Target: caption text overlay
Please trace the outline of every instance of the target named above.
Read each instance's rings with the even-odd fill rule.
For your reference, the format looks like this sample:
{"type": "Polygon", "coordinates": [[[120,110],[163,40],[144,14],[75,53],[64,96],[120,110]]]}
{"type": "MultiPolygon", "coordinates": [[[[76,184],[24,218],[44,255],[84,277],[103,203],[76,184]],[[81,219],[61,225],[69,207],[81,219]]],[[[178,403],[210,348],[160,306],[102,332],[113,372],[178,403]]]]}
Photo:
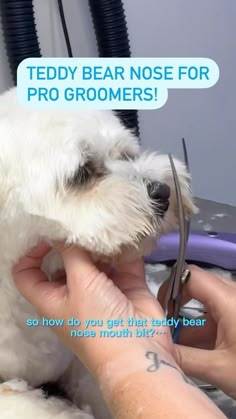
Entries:
{"type": "MultiPolygon", "coordinates": [[[[144,337],[152,337],[156,334],[165,334],[167,326],[177,328],[181,320],[179,319],[169,318],[157,319],[153,318],[149,319],[144,318],[138,319],[131,317],[125,319],[121,318],[117,319],[107,319],[106,321],[99,319],[89,319],[81,321],[81,320],[73,317],[67,320],[61,319],[56,319],[43,317],[42,319],[36,318],[31,318],[27,319],[26,323],[28,327],[61,327],[65,326],[70,328],[70,337],[97,337],[106,338],[135,337],[139,338],[144,337]]],[[[206,323],[206,319],[190,319],[183,317],[182,322],[182,327],[203,327],[206,323]]]]}
{"type": "Polygon", "coordinates": [[[215,85],[219,77],[219,68],[213,60],[206,58],[29,58],[20,63],[17,74],[17,85],[18,99],[23,106],[36,109],[154,109],[161,108],[166,102],[168,98],[168,89],[205,89],[215,85]]]}

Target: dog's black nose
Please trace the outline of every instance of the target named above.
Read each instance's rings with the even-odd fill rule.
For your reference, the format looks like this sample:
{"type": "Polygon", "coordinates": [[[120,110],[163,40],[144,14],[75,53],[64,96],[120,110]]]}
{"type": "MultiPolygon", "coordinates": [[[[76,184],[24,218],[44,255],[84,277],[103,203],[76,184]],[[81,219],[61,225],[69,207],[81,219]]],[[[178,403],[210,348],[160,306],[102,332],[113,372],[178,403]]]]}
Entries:
{"type": "Polygon", "coordinates": [[[148,193],[151,199],[156,202],[157,205],[159,210],[164,212],[168,210],[169,205],[170,189],[168,185],[167,184],[156,181],[157,182],[148,182],[147,187],[148,193]]]}

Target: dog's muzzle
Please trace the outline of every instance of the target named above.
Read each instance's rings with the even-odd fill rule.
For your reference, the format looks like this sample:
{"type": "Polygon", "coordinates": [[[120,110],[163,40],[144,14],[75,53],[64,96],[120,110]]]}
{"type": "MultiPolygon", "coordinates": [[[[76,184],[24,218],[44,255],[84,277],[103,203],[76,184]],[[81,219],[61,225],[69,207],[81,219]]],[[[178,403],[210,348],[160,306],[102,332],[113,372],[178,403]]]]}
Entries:
{"type": "Polygon", "coordinates": [[[154,182],[150,182],[147,184],[147,188],[149,196],[152,200],[154,203],[154,208],[156,205],[157,214],[160,215],[164,215],[164,213],[168,210],[169,206],[170,190],[169,186],[167,184],[156,181],[154,182]]]}

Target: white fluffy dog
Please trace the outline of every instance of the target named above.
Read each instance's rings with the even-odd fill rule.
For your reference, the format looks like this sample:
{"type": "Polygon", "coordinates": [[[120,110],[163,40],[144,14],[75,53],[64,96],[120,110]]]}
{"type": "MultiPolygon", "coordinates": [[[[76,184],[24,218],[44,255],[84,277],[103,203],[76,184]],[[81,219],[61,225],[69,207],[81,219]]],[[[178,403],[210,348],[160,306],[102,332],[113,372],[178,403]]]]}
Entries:
{"type": "MultiPolygon", "coordinates": [[[[111,111],[38,111],[24,109],[18,104],[16,90],[12,89],[0,97],[0,324],[0,409],[1,419],[42,419],[105,418],[110,416],[106,412],[95,384],[80,364],[47,327],[27,327],[26,319],[38,317],[34,309],[18,292],[14,285],[11,272],[16,261],[41,239],[62,239],[79,244],[91,252],[96,258],[121,259],[128,254],[130,258],[150,251],[159,235],[177,225],[177,210],[173,179],[168,156],[141,152],[136,137],[121,124],[118,118],[111,111]],[[68,396],[81,410],[63,399],[53,397],[45,398],[40,386],[46,382],[60,382],[68,396]],[[85,404],[91,406],[92,410],[86,412],[85,404]]],[[[188,176],[183,164],[175,160],[187,213],[191,213],[194,209],[188,184],[188,176]]],[[[44,268],[49,275],[60,267],[60,260],[51,255],[45,262],[44,268]]]]}

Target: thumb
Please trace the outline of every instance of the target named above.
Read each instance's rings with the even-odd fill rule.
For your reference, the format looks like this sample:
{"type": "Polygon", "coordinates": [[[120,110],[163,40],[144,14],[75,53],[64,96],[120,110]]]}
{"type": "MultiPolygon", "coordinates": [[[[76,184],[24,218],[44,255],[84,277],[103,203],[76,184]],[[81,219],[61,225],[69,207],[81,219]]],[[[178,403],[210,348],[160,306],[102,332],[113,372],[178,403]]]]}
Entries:
{"type": "Polygon", "coordinates": [[[67,277],[68,302],[80,313],[80,317],[90,318],[93,311],[97,316],[100,311],[100,315],[104,315],[106,312],[106,316],[110,317],[110,313],[118,312],[123,309],[126,299],[124,295],[112,280],[108,277],[105,272],[99,270],[95,263],[93,261],[91,255],[79,247],[74,245],[65,247],[65,245],[56,243],[56,248],[62,257],[67,277]],[[78,308],[78,298],[81,300],[78,308]]]}
{"type": "Polygon", "coordinates": [[[210,384],[218,386],[219,376],[219,371],[222,367],[222,359],[224,359],[220,353],[218,353],[222,351],[213,351],[188,347],[176,344],[174,346],[177,362],[180,367],[185,374],[192,377],[196,378],[210,384]]]}
{"type": "Polygon", "coordinates": [[[107,279],[105,274],[99,270],[93,261],[90,255],[84,250],[78,246],[72,245],[67,246],[63,243],[56,242],[54,244],[55,248],[58,252],[62,258],[67,278],[67,282],[68,292],[73,291],[83,291],[83,292],[93,284],[97,283],[100,277],[105,277],[102,279],[107,279]]]}

